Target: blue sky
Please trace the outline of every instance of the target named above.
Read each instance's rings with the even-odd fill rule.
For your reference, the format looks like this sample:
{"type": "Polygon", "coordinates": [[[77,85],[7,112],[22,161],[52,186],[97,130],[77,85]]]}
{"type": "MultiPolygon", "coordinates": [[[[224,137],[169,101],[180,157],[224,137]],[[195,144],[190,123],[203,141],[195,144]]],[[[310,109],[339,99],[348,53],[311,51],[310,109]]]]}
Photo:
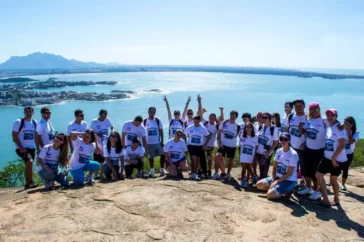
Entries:
{"type": "Polygon", "coordinates": [[[11,55],[25,55],[36,51],[53,53],[82,61],[109,62],[116,62],[124,64],[166,64],[252,66],[330,68],[364,69],[364,0],[307,0],[303,1],[295,0],[280,1],[216,0],[105,0],[101,1],[89,0],[63,1],[19,0],[0,0],[0,63],[6,61],[11,55]]]}

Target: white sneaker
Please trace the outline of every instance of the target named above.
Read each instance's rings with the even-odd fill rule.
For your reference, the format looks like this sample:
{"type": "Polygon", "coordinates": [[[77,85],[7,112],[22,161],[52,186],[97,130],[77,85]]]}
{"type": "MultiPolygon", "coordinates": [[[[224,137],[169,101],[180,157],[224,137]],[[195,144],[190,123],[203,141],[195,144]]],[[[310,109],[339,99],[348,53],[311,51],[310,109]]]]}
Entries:
{"type": "Polygon", "coordinates": [[[211,179],[216,180],[218,180],[220,177],[218,173],[214,173],[214,174],[211,179]]]}
{"type": "Polygon", "coordinates": [[[313,192],[314,191],[310,188],[306,187],[304,189],[297,192],[299,195],[311,195],[313,192]]]}
{"type": "Polygon", "coordinates": [[[310,197],[309,195],[309,199],[312,200],[317,200],[321,198],[321,193],[317,191],[314,191],[311,195],[310,197]]]}
{"type": "Polygon", "coordinates": [[[86,177],[85,177],[89,184],[95,183],[93,176],[94,175],[87,174],[86,177]]]}
{"type": "Polygon", "coordinates": [[[232,177],[230,173],[227,173],[225,177],[226,180],[230,180],[232,177]]]}
{"type": "Polygon", "coordinates": [[[154,171],[152,169],[149,173],[149,178],[153,178],[155,175],[154,171]]]}
{"type": "Polygon", "coordinates": [[[165,168],[161,168],[160,171],[160,176],[162,177],[166,175],[166,173],[165,168]]]}

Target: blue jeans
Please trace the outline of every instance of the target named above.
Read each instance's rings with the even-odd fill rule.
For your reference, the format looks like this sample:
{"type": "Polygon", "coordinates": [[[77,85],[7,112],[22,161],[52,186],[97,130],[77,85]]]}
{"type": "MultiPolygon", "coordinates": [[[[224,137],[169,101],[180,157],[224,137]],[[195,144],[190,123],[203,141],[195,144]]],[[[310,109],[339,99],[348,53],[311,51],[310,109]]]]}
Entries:
{"type": "MultiPolygon", "coordinates": [[[[111,179],[112,169],[110,169],[110,167],[106,164],[108,163],[104,163],[103,165],[104,169],[104,174],[107,179],[111,179]]],[[[117,173],[120,180],[121,175],[120,177],[121,174],[119,172],[120,166],[118,165],[113,165],[113,166],[117,173]]],[[[123,172],[122,170],[121,172],[123,172]]]]}
{"type": "MultiPolygon", "coordinates": [[[[273,188],[275,192],[278,196],[281,194],[290,193],[294,190],[297,184],[297,182],[296,181],[292,181],[286,180],[279,183],[273,188]]],[[[273,180],[272,177],[271,177],[264,178],[268,184],[271,184],[273,180]]]]}
{"type": "Polygon", "coordinates": [[[94,172],[100,169],[100,165],[101,164],[95,161],[90,161],[90,162],[86,164],[81,168],[74,170],[70,170],[71,175],[73,178],[73,182],[76,184],[84,184],[85,179],[84,174],[85,171],[89,171],[94,172]]]}
{"type": "Polygon", "coordinates": [[[46,183],[50,182],[55,181],[57,182],[63,186],[67,186],[69,183],[69,182],[67,178],[61,171],[57,170],[58,171],[53,171],[53,173],[50,173],[46,172],[48,171],[42,170],[38,172],[41,178],[43,178],[44,182],[45,183],[46,183]]]}

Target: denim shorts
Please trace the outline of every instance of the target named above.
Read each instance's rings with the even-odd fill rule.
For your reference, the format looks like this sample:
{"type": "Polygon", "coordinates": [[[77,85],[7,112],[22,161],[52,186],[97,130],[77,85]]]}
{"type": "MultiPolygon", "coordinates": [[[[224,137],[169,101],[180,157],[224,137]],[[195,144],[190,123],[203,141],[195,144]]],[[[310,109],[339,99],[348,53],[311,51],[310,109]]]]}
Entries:
{"type": "MultiPolygon", "coordinates": [[[[274,188],[274,190],[277,195],[278,196],[282,194],[289,193],[291,193],[295,188],[298,182],[294,181],[285,180],[277,184],[274,188]]],[[[272,177],[268,177],[264,180],[269,184],[271,184],[273,181],[272,177]]]]}

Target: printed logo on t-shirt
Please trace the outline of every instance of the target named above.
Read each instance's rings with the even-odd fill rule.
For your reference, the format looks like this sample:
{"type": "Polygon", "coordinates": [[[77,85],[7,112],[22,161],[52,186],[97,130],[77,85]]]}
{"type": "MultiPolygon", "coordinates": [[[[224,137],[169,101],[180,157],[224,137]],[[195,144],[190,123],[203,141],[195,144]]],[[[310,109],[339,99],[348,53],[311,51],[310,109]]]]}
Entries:
{"type": "Polygon", "coordinates": [[[316,129],[308,129],[307,132],[307,138],[314,140],[316,140],[317,134],[320,132],[316,129]]]}
{"type": "Polygon", "coordinates": [[[224,131],[224,135],[225,139],[233,139],[235,136],[235,134],[229,131],[224,131]]]}
{"type": "Polygon", "coordinates": [[[301,133],[300,133],[298,128],[294,126],[291,126],[290,133],[291,135],[297,137],[301,137],[301,133]]]}
{"type": "Polygon", "coordinates": [[[351,146],[350,142],[346,141],[345,144],[346,142],[345,149],[350,150],[351,146]]]}
{"type": "Polygon", "coordinates": [[[48,134],[48,137],[50,141],[54,139],[55,137],[54,133],[52,132],[54,131],[50,131],[48,134]]]}
{"type": "Polygon", "coordinates": [[[119,165],[119,157],[110,157],[110,162],[111,160],[112,165],[116,165],[114,166],[119,165]]]}
{"type": "Polygon", "coordinates": [[[129,141],[133,141],[136,137],[137,139],[138,135],[133,133],[128,133],[127,136],[127,140],[129,141]]]}
{"type": "Polygon", "coordinates": [[[34,138],[34,131],[27,130],[29,131],[23,131],[23,139],[24,141],[29,140],[33,140],[34,138]]]}
{"type": "Polygon", "coordinates": [[[334,145],[335,141],[330,139],[327,139],[326,142],[325,147],[325,151],[332,151],[333,153],[334,149],[334,145]]]}
{"type": "MultiPolygon", "coordinates": [[[[254,147],[250,145],[243,145],[242,152],[242,154],[253,155],[253,153],[254,147]]],[[[245,143],[245,140],[244,141],[245,143]]]]}
{"type": "Polygon", "coordinates": [[[90,161],[90,157],[82,154],[80,154],[79,157],[79,163],[81,163],[88,164],[90,161]]]}
{"type": "Polygon", "coordinates": [[[285,175],[287,171],[287,166],[283,165],[285,164],[279,163],[278,164],[277,169],[277,173],[282,174],[280,175],[285,175]]]}
{"type": "MultiPolygon", "coordinates": [[[[175,151],[171,151],[170,154],[170,158],[175,160],[179,160],[180,158],[181,152],[175,151]]],[[[172,146],[171,148],[173,148],[172,146]]]]}
{"type": "Polygon", "coordinates": [[[158,134],[158,130],[155,128],[149,128],[148,130],[147,128],[148,134],[148,136],[157,136],[158,134]]]}
{"type": "Polygon", "coordinates": [[[191,143],[196,144],[200,144],[201,140],[201,136],[197,135],[192,135],[191,138],[191,143]]]}
{"type": "Polygon", "coordinates": [[[268,145],[267,144],[269,140],[269,138],[262,135],[259,135],[258,138],[258,144],[264,145],[268,145]]]}

